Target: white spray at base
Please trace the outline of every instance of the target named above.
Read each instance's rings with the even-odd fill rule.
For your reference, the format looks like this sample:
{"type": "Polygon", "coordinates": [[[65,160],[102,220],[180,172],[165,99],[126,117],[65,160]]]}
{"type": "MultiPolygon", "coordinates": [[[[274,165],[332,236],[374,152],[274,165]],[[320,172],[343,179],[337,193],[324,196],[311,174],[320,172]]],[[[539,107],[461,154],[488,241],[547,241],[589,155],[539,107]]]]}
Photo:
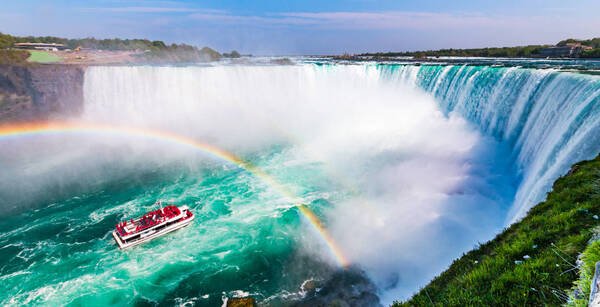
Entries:
{"type": "Polygon", "coordinates": [[[595,157],[600,151],[600,76],[592,74],[567,72],[550,69],[532,69],[513,67],[467,66],[422,66],[398,65],[381,67],[382,77],[387,80],[421,88],[433,94],[439,101],[440,107],[445,113],[459,115],[479,126],[482,131],[508,143],[512,150],[512,155],[517,173],[522,179],[511,209],[507,217],[507,225],[523,217],[529,209],[543,199],[557,177],[566,172],[573,163],[595,157]]]}
{"type": "MultiPolygon", "coordinates": [[[[327,213],[328,227],[348,258],[363,267],[380,288],[383,303],[404,298],[437,274],[455,258],[478,242],[488,240],[505,225],[505,221],[520,217],[547,192],[552,181],[577,160],[597,154],[598,108],[598,77],[526,69],[449,66],[300,66],[137,67],[90,67],[86,73],[84,119],[163,129],[209,141],[234,152],[250,151],[280,144],[291,146],[295,155],[289,160],[311,160],[324,162],[334,179],[359,192],[335,204],[327,213]],[[506,146],[478,133],[468,122],[472,122],[488,134],[505,141],[506,146]],[[510,175],[516,170],[517,179],[510,175]]],[[[308,254],[315,245],[306,241],[308,254]]]]}

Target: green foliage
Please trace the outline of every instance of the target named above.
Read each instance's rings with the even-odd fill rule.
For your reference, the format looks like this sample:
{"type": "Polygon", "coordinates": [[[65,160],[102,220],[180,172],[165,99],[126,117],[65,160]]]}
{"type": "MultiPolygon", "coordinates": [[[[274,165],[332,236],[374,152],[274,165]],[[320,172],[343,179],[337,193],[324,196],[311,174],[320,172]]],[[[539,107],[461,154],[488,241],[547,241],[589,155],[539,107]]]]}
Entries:
{"type": "Polygon", "coordinates": [[[240,53],[235,50],[231,51],[231,53],[223,53],[223,57],[230,58],[239,58],[241,57],[240,53]]]}
{"type": "Polygon", "coordinates": [[[207,47],[203,47],[200,51],[200,53],[201,53],[208,56],[215,58],[220,58],[221,56],[219,53],[211,48],[207,47]]]}
{"type": "Polygon", "coordinates": [[[600,58],[600,48],[597,48],[595,49],[583,51],[580,57],[585,58],[600,58]]]}
{"type": "Polygon", "coordinates": [[[153,50],[146,52],[143,56],[146,60],[154,62],[188,62],[209,61],[218,60],[221,56],[218,52],[208,47],[205,47],[199,50],[195,47],[183,44],[179,45],[173,44],[163,49],[153,50]]]}
{"type": "MultiPolygon", "coordinates": [[[[586,247],[600,221],[593,217],[600,214],[600,156],[593,160],[581,162],[574,165],[569,173],[556,181],[546,201],[540,203],[530,210],[524,219],[512,225],[492,240],[469,252],[453,262],[449,268],[406,302],[395,302],[393,306],[551,306],[565,304],[568,299],[567,291],[578,277],[576,270],[576,258],[586,247]]],[[[593,259],[585,264],[592,270],[592,262],[600,258],[600,251],[595,250],[584,256],[593,259]]]]}
{"type": "Polygon", "coordinates": [[[25,64],[30,55],[29,52],[21,50],[0,49],[0,64],[25,64]]]}
{"type": "MultiPolygon", "coordinates": [[[[540,50],[547,47],[551,47],[548,45],[530,45],[528,46],[489,48],[463,49],[446,49],[422,51],[410,52],[390,52],[384,53],[380,52],[376,53],[369,53],[361,54],[361,56],[376,56],[380,57],[401,56],[411,56],[415,58],[422,58],[428,56],[436,57],[443,56],[470,57],[532,57],[540,54],[540,50]]],[[[559,42],[556,46],[564,46],[568,43],[579,43],[585,46],[593,47],[594,49],[583,52],[579,57],[586,58],[600,58],[600,38],[596,38],[585,40],[578,40],[570,38],[559,42]]]]}
{"type": "Polygon", "coordinates": [[[10,35],[8,35],[0,33],[0,49],[5,49],[9,48],[16,42],[15,40],[16,38],[10,35]]]}
{"type": "Polygon", "coordinates": [[[152,41],[144,39],[103,39],[99,40],[94,38],[76,39],[70,39],[47,36],[45,37],[18,37],[6,34],[0,33],[0,49],[5,49],[10,48],[16,43],[32,42],[57,43],[63,44],[70,49],[74,49],[80,46],[84,48],[103,50],[127,50],[132,51],[136,50],[145,52],[144,57],[149,60],[164,62],[184,62],[209,61],[218,59],[222,56],[216,51],[207,47],[200,49],[194,46],[183,44],[175,44],[167,45],[161,41],[152,41]]]}
{"type": "MultiPolygon", "coordinates": [[[[581,257],[582,262],[583,262],[579,269],[579,278],[575,281],[575,285],[570,295],[570,300],[566,306],[587,306],[591,290],[591,284],[595,271],[595,265],[600,259],[600,241],[595,241],[586,248],[581,257]]],[[[595,233],[599,233],[600,229],[596,229],[595,233]]]]}
{"type": "Polygon", "coordinates": [[[600,38],[596,38],[585,40],[579,40],[571,38],[558,42],[557,46],[564,46],[568,43],[578,43],[582,45],[591,47],[594,49],[590,50],[586,50],[582,52],[579,56],[579,57],[584,58],[600,58],[600,38]]]}
{"type": "Polygon", "coordinates": [[[159,49],[167,48],[163,42],[157,41],[152,42],[144,39],[127,39],[123,40],[118,38],[112,39],[103,39],[99,40],[94,38],[76,39],[70,39],[54,37],[50,36],[40,37],[26,36],[28,37],[18,37],[7,34],[0,33],[0,48],[10,48],[16,43],[23,43],[27,42],[40,43],[55,43],[64,44],[67,48],[74,49],[79,46],[86,48],[105,50],[136,50],[159,49]]]}
{"type": "Polygon", "coordinates": [[[162,49],[166,48],[166,46],[164,42],[160,41],[153,41],[152,44],[152,46],[157,48],[162,49]]]}
{"type": "Polygon", "coordinates": [[[596,38],[585,40],[579,40],[571,38],[558,42],[557,46],[564,46],[568,43],[579,43],[585,46],[587,46],[597,49],[595,48],[600,48],[600,38],[596,38]]]}
{"type": "Polygon", "coordinates": [[[532,45],[530,46],[513,47],[491,48],[465,49],[447,49],[423,51],[411,52],[399,52],[377,53],[372,53],[360,54],[364,56],[411,56],[416,57],[435,56],[433,57],[444,56],[471,57],[527,57],[537,55],[541,49],[549,46],[545,45],[532,45]]]}

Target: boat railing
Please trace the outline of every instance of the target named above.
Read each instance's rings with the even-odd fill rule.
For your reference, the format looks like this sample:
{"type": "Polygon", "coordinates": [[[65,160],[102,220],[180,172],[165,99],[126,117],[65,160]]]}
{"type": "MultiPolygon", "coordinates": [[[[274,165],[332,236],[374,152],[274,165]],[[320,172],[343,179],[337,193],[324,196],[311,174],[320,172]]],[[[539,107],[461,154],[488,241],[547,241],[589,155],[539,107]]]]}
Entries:
{"type": "Polygon", "coordinates": [[[193,215],[187,208],[181,211],[178,207],[171,205],[152,212],[147,213],[137,220],[131,220],[130,225],[127,221],[116,225],[117,232],[123,240],[127,240],[138,234],[142,234],[161,226],[179,221],[183,221],[193,215]],[[136,226],[135,230],[129,232],[124,229],[127,227],[131,227],[132,224],[136,226]]]}

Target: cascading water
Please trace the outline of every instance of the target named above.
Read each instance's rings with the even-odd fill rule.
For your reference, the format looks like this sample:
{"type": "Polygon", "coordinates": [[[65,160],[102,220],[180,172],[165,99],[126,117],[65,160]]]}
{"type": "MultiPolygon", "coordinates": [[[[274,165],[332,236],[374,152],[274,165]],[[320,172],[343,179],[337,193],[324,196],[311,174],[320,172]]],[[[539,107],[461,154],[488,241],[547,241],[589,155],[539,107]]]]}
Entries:
{"type": "Polygon", "coordinates": [[[515,67],[465,66],[381,66],[381,70],[386,77],[410,83],[432,93],[440,102],[440,107],[447,113],[455,113],[478,125],[483,131],[509,143],[512,148],[516,167],[519,175],[523,177],[511,210],[507,217],[509,223],[524,216],[528,209],[543,199],[556,178],[567,171],[574,162],[595,157],[600,151],[600,78],[595,75],[558,71],[550,69],[526,69],[515,67]]]}
{"type": "Polygon", "coordinates": [[[297,209],[260,178],[199,152],[164,142],[117,135],[74,133],[11,140],[0,151],[0,163],[4,160],[0,191],[19,214],[0,221],[1,269],[0,299],[4,305],[28,303],[65,304],[129,304],[150,302],[215,306],[225,297],[250,294],[264,304],[304,302],[312,305],[342,294],[360,304],[386,303],[405,297],[439,273],[453,259],[477,243],[488,239],[542,198],[554,179],[576,161],[598,154],[600,77],[590,75],[534,69],[464,66],[357,65],[304,65],[290,66],[136,67],[89,67],[86,73],[84,114],[70,120],[159,130],[192,138],[241,156],[293,192],[295,199],[316,211],[345,257],[354,265],[340,272],[326,245],[300,216],[297,209]],[[156,200],[169,200],[189,205],[198,217],[191,227],[127,252],[117,251],[108,234],[117,221],[148,211],[156,200]]]}

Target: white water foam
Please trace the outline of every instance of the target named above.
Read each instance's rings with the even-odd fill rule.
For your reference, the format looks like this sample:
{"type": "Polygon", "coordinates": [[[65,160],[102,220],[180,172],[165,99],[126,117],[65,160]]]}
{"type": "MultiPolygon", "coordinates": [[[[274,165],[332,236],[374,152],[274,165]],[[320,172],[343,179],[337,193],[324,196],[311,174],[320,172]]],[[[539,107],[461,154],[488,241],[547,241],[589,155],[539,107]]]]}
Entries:
{"type": "MultiPolygon", "coordinates": [[[[433,97],[410,85],[384,83],[378,70],[361,66],[299,66],[140,67],[92,67],[86,72],[85,91],[86,104],[83,119],[167,130],[215,143],[221,147],[238,153],[286,143],[292,154],[284,159],[319,162],[335,183],[345,187],[347,196],[333,204],[327,214],[328,228],[348,258],[365,269],[379,286],[386,303],[409,294],[436,274],[454,258],[477,242],[490,238],[501,226],[510,186],[495,190],[492,186],[506,180],[502,162],[495,161],[498,144],[478,133],[458,116],[444,117],[433,97]]],[[[328,255],[312,236],[302,236],[305,248],[327,259],[328,255]]]]}

